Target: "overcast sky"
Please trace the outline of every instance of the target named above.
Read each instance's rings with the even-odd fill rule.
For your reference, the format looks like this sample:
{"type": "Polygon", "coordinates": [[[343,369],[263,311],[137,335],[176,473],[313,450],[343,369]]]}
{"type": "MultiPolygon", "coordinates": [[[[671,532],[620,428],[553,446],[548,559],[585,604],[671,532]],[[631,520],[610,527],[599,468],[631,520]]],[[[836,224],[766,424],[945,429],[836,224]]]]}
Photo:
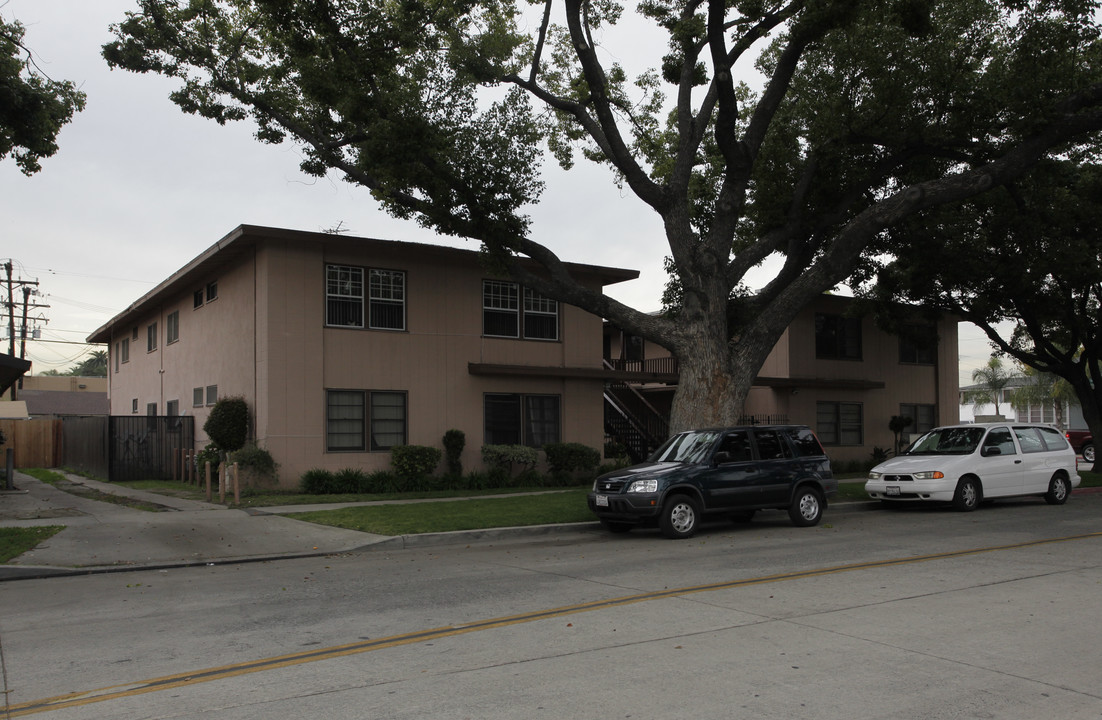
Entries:
{"type": "MultiPolygon", "coordinates": [[[[0,12],[6,20],[19,19],[26,27],[25,39],[43,71],[56,80],[73,80],[87,95],[87,108],[60,132],[58,154],[44,161],[40,173],[26,178],[9,158],[0,162],[0,195],[4,220],[0,259],[12,258],[16,276],[39,281],[37,303],[50,306],[29,311],[41,329],[41,340],[27,343],[34,374],[66,367],[96,347],[83,343],[89,334],[238,225],[251,224],[314,231],[340,227],[357,236],[452,245],[477,250],[478,244],[440,237],[410,221],[394,220],[378,209],[368,193],[333,176],[319,181],[298,171],[299,155],[293,145],[265,146],[253,139],[253,125],[244,122],[225,126],[183,113],[166,98],[175,84],[163,77],[108,70],[99,48],[112,38],[108,28],[136,4],[131,0],[0,0],[0,12]]],[[[533,211],[533,236],[568,261],[637,269],[641,279],[608,288],[609,294],[643,311],[658,310],[665,276],[661,259],[668,253],[659,217],[629,193],[618,190],[607,171],[582,162],[566,175],[549,163],[545,198],[533,211]]],[[[972,369],[984,363],[991,352],[985,339],[971,326],[961,325],[961,384],[970,384],[972,369]]]]}

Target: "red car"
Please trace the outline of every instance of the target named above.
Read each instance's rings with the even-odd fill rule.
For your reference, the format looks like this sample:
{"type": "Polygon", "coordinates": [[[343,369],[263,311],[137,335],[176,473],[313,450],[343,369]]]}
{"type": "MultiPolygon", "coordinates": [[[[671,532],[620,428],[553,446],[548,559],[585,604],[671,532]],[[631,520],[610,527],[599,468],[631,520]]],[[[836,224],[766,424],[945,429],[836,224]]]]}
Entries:
{"type": "Polygon", "coordinates": [[[1079,431],[1075,430],[1069,430],[1064,434],[1076,453],[1081,455],[1086,462],[1090,463],[1094,463],[1095,459],[1095,452],[1093,442],[1092,433],[1088,430],[1079,431]]]}

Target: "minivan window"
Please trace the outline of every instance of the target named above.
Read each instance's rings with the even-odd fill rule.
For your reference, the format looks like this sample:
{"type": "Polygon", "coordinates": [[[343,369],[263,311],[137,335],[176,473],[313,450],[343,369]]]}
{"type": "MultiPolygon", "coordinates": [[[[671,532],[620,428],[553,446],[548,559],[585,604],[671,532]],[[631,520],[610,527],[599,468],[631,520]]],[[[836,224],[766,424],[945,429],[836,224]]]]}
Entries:
{"type": "Polygon", "coordinates": [[[984,435],[985,429],[981,427],[949,427],[935,429],[920,438],[907,450],[906,455],[967,455],[975,451],[984,435]]]}
{"type": "Polygon", "coordinates": [[[707,457],[719,434],[719,431],[695,431],[678,434],[672,437],[650,457],[650,462],[676,462],[697,463],[701,462],[707,457]]]}
{"type": "Polygon", "coordinates": [[[997,454],[1002,455],[1012,455],[1017,454],[1010,431],[1005,427],[999,427],[991,430],[984,440],[983,445],[982,454],[987,455],[997,454]],[[991,452],[997,448],[998,453],[991,452]]]}
{"type": "Polygon", "coordinates": [[[1063,433],[1054,428],[1044,427],[1038,428],[1048,450],[1062,450],[1067,449],[1069,445],[1063,433]]]}
{"type": "Polygon", "coordinates": [[[1042,452],[1046,450],[1045,444],[1041,438],[1038,429],[1033,427],[1014,427],[1014,433],[1022,449],[1023,453],[1033,453],[1042,452]]]}

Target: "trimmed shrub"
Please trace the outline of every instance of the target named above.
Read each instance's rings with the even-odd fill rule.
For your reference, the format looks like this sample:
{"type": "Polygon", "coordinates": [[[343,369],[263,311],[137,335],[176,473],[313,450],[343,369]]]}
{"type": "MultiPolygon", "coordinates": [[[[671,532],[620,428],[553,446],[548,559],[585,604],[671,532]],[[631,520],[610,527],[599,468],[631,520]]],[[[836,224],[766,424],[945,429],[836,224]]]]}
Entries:
{"type": "Polygon", "coordinates": [[[305,471],[300,480],[300,485],[301,491],[305,494],[333,494],[334,480],[334,476],[332,472],[328,470],[316,468],[305,471]]]}
{"type": "Polygon", "coordinates": [[[533,448],[521,445],[484,445],[481,450],[482,458],[491,475],[504,484],[508,483],[513,476],[513,467],[517,465],[521,466],[521,474],[532,471],[539,460],[537,451],[533,448]]]}
{"type": "MultiPolygon", "coordinates": [[[[402,479],[411,485],[420,485],[435,470],[441,459],[442,453],[440,449],[426,446],[412,445],[394,447],[391,452],[391,463],[396,474],[402,479]]],[[[419,487],[410,489],[422,489],[419,487]]]]}
{"type": "Polygon", "coordinates": [[[216,445],[209,443],[200,451],[196,453],[195,458],[197,477],[203,477],[205,470],[205,463],[210,461],[212,473],[216,473],[220,462],[222,461],[222,457],[216,445]]]}
{"type": "Polygon", "coordinates": [[[247,404],[242,396],[222,398],[215,405],[203,426],[204,431],[212,443],[220,450],[226,454],[241,449],[245,444],[248,437],[250,416],[247,404]]]}
{"type": "Polygon", "coordinates": [[[560,480],[572,480],[577,472],[590,474],[599,465],[601,458],[600,451],[580,443],[555,443],[545,445],[543,449],[545,453],[550,471],[553,477],[560,480]]]}
{"type": "Polygon", "coordinates": [[[238,463],[241,467],[249,469],[257,473],[267,475],[274,475],[278,466],[269,452],[255,444],[248,444],[240,449],[229,454],[227,461],[231,463],[238,463]]]}
{"type": "Polygon", "coordinates": [[[445,453],[447,472],[449,476],[461,476],[463,472],[461,458],[462,453],[465,447],[465,435],[463,431],[456,429],[452,429],[447,431],[444,435],[442,441],[445,453]]]}

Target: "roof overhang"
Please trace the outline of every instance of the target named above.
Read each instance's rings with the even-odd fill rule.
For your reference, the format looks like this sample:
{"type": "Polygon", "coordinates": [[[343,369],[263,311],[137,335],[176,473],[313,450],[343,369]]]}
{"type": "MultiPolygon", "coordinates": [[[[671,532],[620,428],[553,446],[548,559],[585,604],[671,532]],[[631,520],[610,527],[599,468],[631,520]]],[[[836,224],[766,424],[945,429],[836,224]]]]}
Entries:
{"type": "Polygon", "coordinates": [[[15,357],[11,355],[0,353],[0,394],[4,393],[31,369],[32,363],[29,361],[15,357]]]}

